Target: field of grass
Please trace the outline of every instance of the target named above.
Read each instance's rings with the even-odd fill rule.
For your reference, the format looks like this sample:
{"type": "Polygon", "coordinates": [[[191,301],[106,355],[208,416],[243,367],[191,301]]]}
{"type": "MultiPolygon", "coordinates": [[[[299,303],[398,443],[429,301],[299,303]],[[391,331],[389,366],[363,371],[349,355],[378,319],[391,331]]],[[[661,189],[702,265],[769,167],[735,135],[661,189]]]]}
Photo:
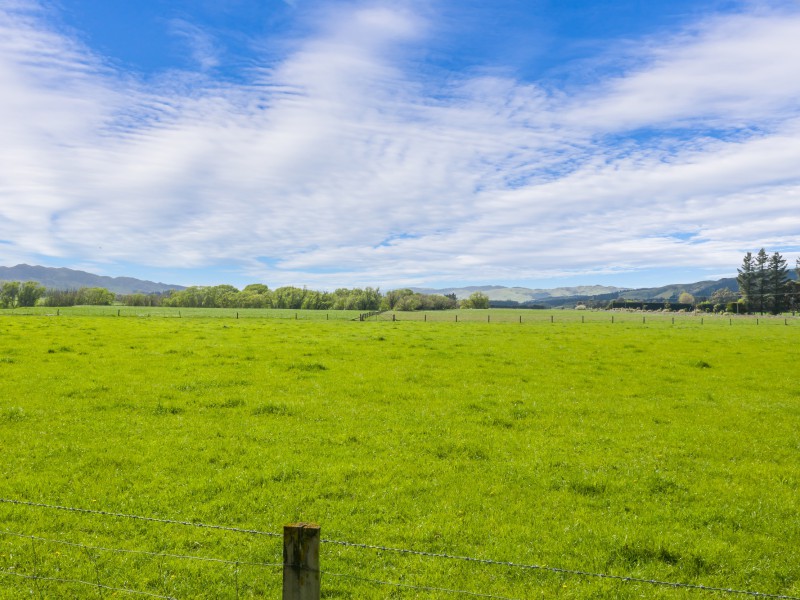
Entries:
{"type": "MultiPolygon", "coordinates": [[[[558,313],[521,312],[471,312],[472,321],[381,320],[366,322],[294,318],[117,318],[71,315],[62,308],[60,317],[0,315],[0,498],[280,533],[284,524],[296,521],[320,522],[324,539],[800,597],[800,397],[798,321],[778,319],[679,318],[620,315],[612,325],[609,313],[558,313]]],[[[0,502],[0,598],[139,597],[87,584],[26,578],[21,575],[80,581],[184,599],[280,597],[281,538],[0,502]]],[[[722,593],[397,553],[324,542],[321,549],[323,598],[456,598],[465,596],[417,587],[438,587],[508,598],[728,598],[722,593]]]]}

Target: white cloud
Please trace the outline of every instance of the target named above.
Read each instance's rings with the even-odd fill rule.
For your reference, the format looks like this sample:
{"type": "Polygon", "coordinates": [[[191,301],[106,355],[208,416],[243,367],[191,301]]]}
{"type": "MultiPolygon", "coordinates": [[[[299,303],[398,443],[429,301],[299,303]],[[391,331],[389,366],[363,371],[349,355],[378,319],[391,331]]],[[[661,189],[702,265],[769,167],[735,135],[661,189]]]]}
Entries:
{"type": "MultiPolygon", "coordinates": [[[[22,10],[0,9],[0,217],[0,239],[13,242],[5,256],[75,257],[76,262],[144,263],[156,267],[201,267],[235,263],[249,275],[269,282],[320,285],[431,283],[454,281],[522,281],[562,275],[685,265],[732,270],[747,248],[800,245],[797,209],[800,196],[800,111],[797,107],[800,14],[723,16],[671,40],[650,42],[633,71],[570,94],[498,77],[453,78],[447,83],[417,75],[408,45],[422,45],[432,26],[405,9],[359,7],[326,16],[325,26],[278,62],[264,62],[247,85],[221,83],[199,74],[150,85],[109,69],[85,47],[45,27],[42,20],[22,10]],[[692,241],[674,234],[695,231],[692,241]],[[648,135],[624,132],[650,128],[648,135]]],[[[178,29],[192,42],[201,70],[213,69],[220,58],[197,28],[181,22],[178,29]]]]}
{"type": "Polygon", "coordinates": [[[170,21],[170,29],[173,34],[185,43],[193,59],[196,63],[201,71],[208,71],[217,67],[220,63],[220,51],[212,36],[201,28],[185,20],[176,18],[170,21]]]}
{"type": "Polygon", "coordinates": [[[640,48],[639,67],[601,85],[599,97],[584,98],[568,117],[574,125],[586,124],[598,131],[613,131],[640,127],[703,126],[726,128],[747,127],[754,123],[762,124],[797,114],[795,98],[800,94],[800,21],[796,12],[787,14],[765,13],[751,15],[743,14],[717,18],[665,42],[640,48]]]}

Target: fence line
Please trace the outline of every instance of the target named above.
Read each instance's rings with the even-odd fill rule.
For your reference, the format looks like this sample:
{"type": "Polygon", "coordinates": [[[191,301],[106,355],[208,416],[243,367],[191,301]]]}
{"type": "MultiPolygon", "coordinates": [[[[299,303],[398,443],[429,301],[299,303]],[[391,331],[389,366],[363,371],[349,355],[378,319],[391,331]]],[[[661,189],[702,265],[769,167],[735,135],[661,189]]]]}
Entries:
{"type": "Polygon", "coordinates": [[[69,507],[24,501],[12,499],[0,498],[0,503],[4,503],[66,511],[87,514],[91,514],[138,520],[168,524],[172,524],[242,533],[282,538],[282,534],[270,532],[226,526],[207,524],[194,521],[184,521],[143,516],[99,510],[69,507]]]}
{"type": "MultiPolygon", "coordinates": [[[[530,309],[494,307],[488,309],[432,311],[369,311],[330,309],[263,309],[209,308],[185,307],[181,308],[165,307],[119,307],[113,306],[81,307],[64,307],[66,317],[110,317],[133,318],[192,318],[235,319],[244,318],[274,320],[302,320],[315,322],[332,320],[345,321],[366,321],[373,317],[377,320],[445,322],[449,320],[476,322],[487,322],[485,316],[488,311],[501,322],[515,322],[525,314],[525,322],[554,322],[554,314],[579,312],[574,309],[530,309]],[[304,319],[298,319],[299,311],[304,314],[304,319]],[[516,314],[507,317],[502,314],[512,312],[516,314]],[[540,315],[549,315],[549,319],[540,315]]],[[[655,319],[676,315],[683,317],[756,318],[785,319],[795,320],[797,311],[785,311],[777,315],[766,313],[717,313],[701,311],[679,312],[643,311],[639,309],[616,308],[612,309],[592,309],[583,311],[585,315],[612,314],[645,314],[655,319]]],[[[0,316],[54,317],[62,316],[58,307],[56,313],[47,312],[46,307],[31,307],[29,308],[0,309],[0,316]]],[[[602,322],[602,319],[586,319],[587,322],[602,322]]],[[[566,319],[559,322],[571,322],[575,319],[566,319]]]]}
{"type": "Polygon", "coordinates": [[[7,535],[25,539],[69,546],[87,550],[93,550],[120,553],[137,554],[161,558],[169,558],[221,563],[222,564],[239,566],[272,567],[283,567],[285,563],[266,563],[224,559],[213,557],[206,557],[137,550],[89,545],[73,542],[18,533],[6,530],[0,530],[0,535],[7,535]]]}
{"type": "Polygon", "coordinates": [[[37,581],[49,581],[61,583],[67,583],[84,585],[107,590],[126,593],[135,595],[139,595],[166,600],[176,600],[174,597],[161,595],[149,592],[124,588],[109,586],[97,583],[74,579],[59,578],[21,573],[14,571],[0,569],[0,575],[9,575],[37,581]]]}
{"type": "MultiPolygon", "coordinates": [[[[201,561],[219,563],[233,566],[284,567],[286,563],[266,563],[224,559],[213,557],[204,557],[118,548],[89,545],[63,540],[48,538],[4,530],[0,530],[0,535],[5,535],[42,542],[63,545],[88,550],[144,555],[159,558],[169,558],[201,561]]],[[[424,591],[435,591],[447,593],[500,600],[516,600],[512,598],[470,591],[428,586],[421,586],[381,580],[354,575],[333,572],[325,570],[319,570],[316,572],[332,577],[350,579],[381,585],[424,591]]],[[[111,590],[152,595],[157,598],[171,598],[145,592],[141,592],[78,580],[71,580],[24,574],[14,571],[5,572],[0,569],[0,573],[15,575],[31,579],[78,583],[100,587],[111,590]]]]}
{"type": "Polygon", "coordinates": [[[518,600],[509,597],[475,592],[430,586],[420,586],[396,582],[392,582],[352,575],[329,572],[321,569],[320,573],[329,576],[356,580],[386,586],[423,591],[432,591],[476,597],[487,598],[498,600],[518,600]]]}
{"type": "MultiPolygon", "coordinates": [[[[520,569],[545,571],[559,574],[612,580],[631,583],[640,583],[664,587],[668,587],[782,600],[800,600],[800,597],[694,584],[626,576],[533,564],[529,564],[424,551],[320,538],[320,543],[363,549],[440,559],[468,562],[477,564],[503,566],[520,569]]],[[[4,498],[0,498],[1,503],[95,515],[108,516],[226,531],[274,537],[284,537],[276,533],[227,526],[213,525],[197,522],[154,518],[108,511],[77,508],[4,498]]],[[[0,532],[33,539],[45,539],[11,532],[0,532]]],[[[410,584],[396,584],[374,580],[368,580],[378,584],[405,586],[410,584]]],[[[356,579],[360,577],[332,573],[319,570],[332,576],[350,577],[356,579]]],[[[450,593],[457,593],[479,595],[471,592],[441,589],[450,593]]],[[[483,595],[489,598],[502,598],[497,596],[483,595]]],[[[233,563],[246,564],[238,561],[229,561],[233,563]]],[[[35,578],[40,577],[27,575],[26,577],[35,578]]],[[[169,598],[162,596],[155,596],[161,598],[169,598]]],[[[284,562],[280,566],[287,566],[284,562]]],[[[439,588],[429,588],[435,590],[439,588]]]]}
{"type": "Polygon", "coordinates": [[[321,542],[349,547],[353,547],[405,554],[410,555],[470,562],[480,564],[503,566],[522,569],[547,571],[555,573],[615,580],[636,583],[643,583],[660,586],[678,588],[684,588],[743,595],[766,598],[772,598],[784,600],[800,600],[798,597],[727,588],[707,586],[700,584],[690,584],[678,582],[673,582],[619,575],[615,575],[541,565],[520,563],[462,556],[381,546],[326,539],[320,539],[321,542]]]}

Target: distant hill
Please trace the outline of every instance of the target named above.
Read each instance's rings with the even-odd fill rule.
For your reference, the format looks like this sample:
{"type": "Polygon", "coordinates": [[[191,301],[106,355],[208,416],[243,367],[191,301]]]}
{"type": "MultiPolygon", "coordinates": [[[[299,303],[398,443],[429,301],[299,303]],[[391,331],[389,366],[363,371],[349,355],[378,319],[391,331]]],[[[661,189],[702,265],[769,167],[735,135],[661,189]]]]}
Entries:
{"type": "Polygon", "coordinates": [[[693,283],[679,284],[675,284],[654,288],[642,288],[626,291],[620,294],[621,298],[636,300],[667,300],[672,301],[677,300],[678,296],[684,291],[689,293],[696,298],[708,298],[716,291],[720,289],[727,288],[737,293],[739,288],[738,283],[736,278],[725,278],[713,281],[702,281],[693,283]]]}
{"type": "Polygon", "coordinates": [[[65,268],[54,268],[22,264],[12,267],[0,267],[0,281],[36,281],[48,288],[55,289],[78,289],[84,287],[101,287],[118,294],[145,293],[158,293],[170,290],[182,290],[184,286],[166,284],[126,277],[116,277],[100,276],[82,271],[65,268]]]}
{"type": "MultiPolygon", "coordinates": [[[[652,288],[618,288],[611,286],[582,286],[547,289],[533,289],[518,287],[488,286],[471,286],[467,287],[434,289],[426,288],[410,288],[415,292],[429,294],[455,294],[460,299],[466,298],[475,291],[481,291],[488,296],[493,306],[516,306],[515,302],[522,307],[562,307],[581,302],[609,302],[618,298],[645,301],[676,301],[681,293],[685,291],[693,295],[697,300],[708,299],[717,290],[727,287],[737,293],[739,288],[736,278],[723,278],[718,280],[710,280],[691,283],[675,284],[652,288]]],[[[788,274],[791,279],[797,279],[797,273],[791,269],[788,274]]]]}
{"type": "Polygon", "coordinates": [[[578,297],[587,297],[621,293],[628,289],[609,286],[592,285],[588,286],[563,287],[548,289],[533,289],[521,287],[486,286],[470,286],[466,287],[434,289],[428,288],[409,288],[416,293],[429,294],[455,294],[458,299],[465,299],[475,292],[480,291],[487,295],[491,301],[502,302],[513,301],[521,304],[539,302],[546,300],[562,299],[578,297]]]}
{"type": "MultiPolygon", "coordinates": [[[[619,297],[634,300],[676,300],[681,292],[685,291],[691,294],[697,299],[709,298],[716,290],[727,288],[738,293],[739,286],[736,278],[724,278],[719,280],[680,284],[675,284],[654,288],[644,288],[629,290],[621,293],[619,297]]],[[[788,272],[789,279],[797,279],[797,273],[793,269],[788,272]]]]}
{"type": "MultiPolygon", "coordinates": [[[[676,301],[681,292],[686,291],[699,300],[708,298],[718,289],[727,288],[738,292],[737,278],[724,278],[718,280],[681,284],[674,284],[653,288],[624,288],[597,285],[535,289],[522,287],[488,286],[475,286],[444,288],[409,288],[416,293],[431,294],[455,294],[458,299],[465,299],[478,290],[485,293],[494,305],[501,306],[505,303],[509,305],[558,307],[582,301],[609,301],[619,298],[634,300],[676,301]]],[[[77,289],[83,287],[102,287],[119,294],[142,293],[159,293],[171,290],[183,290],[184,286],[161,283],[127,277],[116,277],[100,276],[82,271],[65,268],[53,268],[21,264],[14,267],[0,267],[0,281],[36,281],[48,288],[59,289],[77,289]]],[[[798,279],[795,270],[789,270],[790,279],[798,279]]]]}

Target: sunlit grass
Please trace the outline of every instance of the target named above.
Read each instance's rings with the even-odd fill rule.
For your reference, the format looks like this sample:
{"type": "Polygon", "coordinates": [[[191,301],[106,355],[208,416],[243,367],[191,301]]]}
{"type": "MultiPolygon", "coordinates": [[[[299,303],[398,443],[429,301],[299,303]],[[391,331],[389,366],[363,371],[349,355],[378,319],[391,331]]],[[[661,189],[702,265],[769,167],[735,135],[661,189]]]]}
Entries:
{"type": "MultiPolygon", "coordinates": [[[[664,580],[800,595],[796,550],[800,545],[800,384],[796,375],[798,323],[747,319],[650,318],[602,313],[520,311],[486,313],[468,310],[461,320],[352,322],[283,318],[207,318],[11,317],[0,319],[0,453],[2,497],[278,532],[286,522],[319,521],[325,538],[664,580]]],[[[94,551],[0,534],[0,569],[86,580],[184,598],[277,597],[281,568],[232,565],[94,551]]],[[[514,597],[682,598],[697,592],[322,544],[322,568],[332,573],[514,597]]],[[[240,562],[281,563],[281,539],[0,504],[0,529],[95,546],[217,557],[240,562]]],[[[445,597],[440,593],[390,587],[323,574],[326,598],[445,597]]],[[[0,576],[0,598],[95,595],[92,589],[0,576]]]]}

